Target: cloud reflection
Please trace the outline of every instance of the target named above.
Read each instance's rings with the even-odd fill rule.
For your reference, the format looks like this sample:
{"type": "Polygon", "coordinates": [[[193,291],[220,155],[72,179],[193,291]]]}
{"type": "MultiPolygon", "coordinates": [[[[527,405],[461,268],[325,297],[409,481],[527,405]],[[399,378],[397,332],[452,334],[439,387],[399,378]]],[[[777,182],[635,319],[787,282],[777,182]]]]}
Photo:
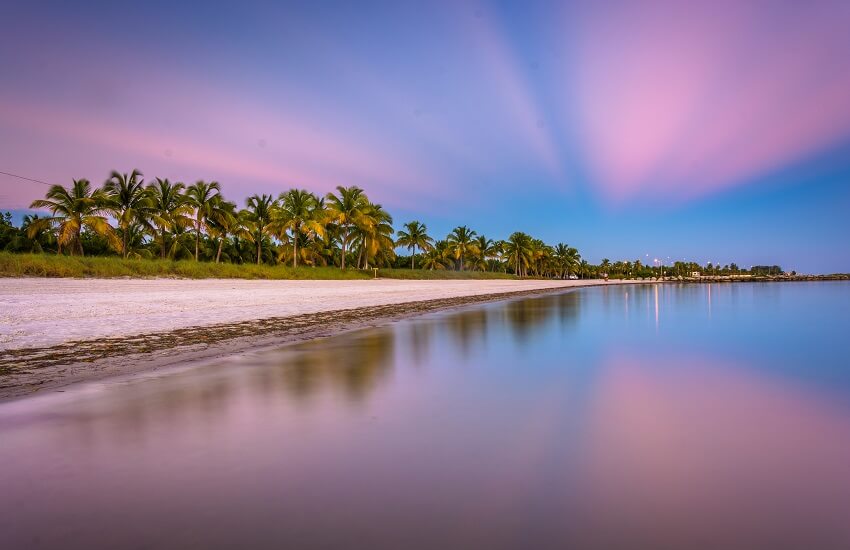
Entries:
{"type": "Polygon", "coordinates": [[[581,504],[576,521],[583,523],[583,531],[609,534],[611,543],[630,540],[651,546],[660,543],[688,546],[708,544],[718,547],[762,547],[766,544],[835,548],[850,542],[850,531],[845,512],[850,506],[850,477],[846,474],[850,456],[850,413],[843,404],[831,403],[820,395],[766,376],[759,376],[737,365],[702,357],[655,358],[623,355],[610,358],[602,367],[587,414],[588,421],[582,462],[576,475],[581,504]],[[619,525],[619,532],[606,531],[606,525],[619,525]]]}

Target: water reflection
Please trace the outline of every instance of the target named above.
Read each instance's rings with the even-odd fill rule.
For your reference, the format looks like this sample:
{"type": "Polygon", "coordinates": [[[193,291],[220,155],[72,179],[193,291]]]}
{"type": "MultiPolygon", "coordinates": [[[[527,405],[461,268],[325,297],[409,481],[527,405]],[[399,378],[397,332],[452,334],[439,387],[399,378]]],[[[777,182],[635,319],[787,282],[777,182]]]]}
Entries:
{"type": "Polygon", "coordinates": [[[443,318],[441,324],[450,337],[456,348],[462,356],[468,357],[472,349],[476,346],[486,345],[488,317],[491,311],[483,307],[452,314],[443,318]]]}
{"type": "Polygon", "coordinates": [[[805,547],[838,548],[850,541],[846,511],[850,508],[850,476],[846,475],[850,457],[850,418],[848,409],[818,394],[715,358],[692,356],[658,359],[633,354],[611,357],[603,363],[588,412],[583,455],[575,470],[573,489],[583,496],[572,508],[575,521],[582,523],[583,539],[605,544],[639,540],[650,546],[690,547],[694,541],[704,541],[718,548],[805,547]],[[619,530],[600,540],[600,536],[614,522],[619,530]],[[670,529],[652,531],[648,526],[666,524],[670,529]]]}
{"type": "Polygon", "coordinates": [[[760,297],[760,286],[649,285],[592,289],[448,312],[276,350],[258,352],[144,378],[86,386],[0,406],[0,548],[56,547],[71,548],[163,547],[576,548],[847,548],[850,542],[846,513],[850,505],[850,369],[846,367],[849,294],[846,286],[773,285],[760,297]]]}
{"type": "Polygon", "coordinates": [[[267,364],[272,356],[277,359],[277,367],[256,369],[253,382],[260,386],[273,389],[279,387],[298,398],[305,399],[328,388],[341,391],[353,402],[361,401],[383,381],[387,379],[393,368],[393,359],[395,347],[395,333],[391,330],[373,330],[353,337],[334,339],[324,339],[301,344],[279,354],[262,355],[261,362],[267,364]]]}

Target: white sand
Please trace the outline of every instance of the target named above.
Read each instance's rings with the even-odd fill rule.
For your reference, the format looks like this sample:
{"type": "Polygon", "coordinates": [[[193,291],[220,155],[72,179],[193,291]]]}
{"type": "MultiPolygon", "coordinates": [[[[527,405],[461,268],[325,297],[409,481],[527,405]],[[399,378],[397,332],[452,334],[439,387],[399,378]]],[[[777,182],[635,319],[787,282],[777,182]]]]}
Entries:
{"type": "Polygon", "coordinates": [[[66,279],[10,278],[0,280],[0,350],[48,346],[65,342],[106,337],[126,336],[191,327],[414,301],[508,292],[599,284],[601,281],[481,280],[408,281],[386,279],[347,281],[286,281],[135,279],[66,279]]]}

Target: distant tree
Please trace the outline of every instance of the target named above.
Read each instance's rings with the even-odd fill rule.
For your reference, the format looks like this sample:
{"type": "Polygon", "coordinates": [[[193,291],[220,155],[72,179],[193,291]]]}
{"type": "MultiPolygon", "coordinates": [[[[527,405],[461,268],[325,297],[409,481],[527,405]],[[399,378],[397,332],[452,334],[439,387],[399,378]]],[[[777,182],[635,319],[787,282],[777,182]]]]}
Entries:
{"type": "Polygon", "coordinates": [[[464,267],[464,258],[470,255],[478,254],[478,250],[474,240],[477,235],[475,231],[471,230],[466,226],[458,226],[448,235],[447,240],[450,253],[455,259],[459,261],[459,270],[463,271],[464,267]]]}
{"type": "Polygon", "coordinates": [[[252,225],[254,240],[257,247],[256,263],[259,265],[262,259],[263,241],[269,231],[272,213],[275,202],[271,196],[266,194],[260,195],[255,194],[247,199],[246,203],[249,214],[249,219],[252,225]]]}
{"type": "Polygon", "coordinates": [[[355,186],[347,187],[337,186],[337,193],[329,193],[326,197],[326,204],[327,222],[337,225],[341,248],[340,268],[345,270],[346,255],[355,229],[365,227],[370,223],[366,216],[366,211],[370,203],[363,190],[355,186]]]}
{"type": "Polygon", "coordinates": [[[415,269],[415,260],[417,248],[424,251],[432,250],[434,241],[427,233],[427,227],[419,221],[411,221],[404,225],[404,230],[398,231],[397,235],[396,244],[412,251],[411,258],[411,269],[415,269]]]}
{"type": "Polygon", "coordinates": [[[275,210],[272,216],[272,230],[277,232],[279,237],[286,237],[287,230],[291,235],[293,267],[297,267],[298,259],[298,243],[300,235],[306,235],[310,237],[325,237],[324,214],[317,197],[306,190],[292,189],[285,193],[281,194],[278,201],[279,206],[275,210]]]}
{"type": "Polygon", "coordinates": [[[195,252],[194,257],[195,261],[199,261],[199,250],[201,234],[205,227],[207,222],[215,213],[215,206],[221,203],[217,203],[215,197],[219,195],[221,191],[219,183],[214,181],[208,183],[200,180],[187,189],[186,194],[189,204],[195,209],[195,252]]]}
{"type": "Polygon", "coordinates": [[[148,188],[151,204],[150,220],[155,229],[156,237],[160,242],[160,251],[162,260],[167,257],[168,245],[168,232],[177,227],[182,228],[189,227],[192,223],[191,215],[193,211],[192,204],[184,194],[185,187],[183,183],[172,183],[167,179],[156,178],[154,183],[149,184],[148,188]]]}
{"type": "Polygon", "coordinates": [[[508,264],[512,266],[516,275],[520,277],[526,276],[528,267],[532,260],[532,240],[530,236],[522,232],[513,232],[504,244],[504,251],[508,264]]]}
{"type": "MultiPolygon", "coordinates": [[[[108,209],[117,219],[122,241],[122,257],[126,259],[129,254],[128,246],[130,226],[134,224],[139,226],[133,229],[137,233],[142,232],[147,228],[151,228],[150,219],[152,215],[152,202],[148,191],[145,187],[141,172],[135,169],[129,174],[112,171],[103,188],[108,200],[108,209]]],[[[144,237],[137,235],[138,239],[144,237]]]]}

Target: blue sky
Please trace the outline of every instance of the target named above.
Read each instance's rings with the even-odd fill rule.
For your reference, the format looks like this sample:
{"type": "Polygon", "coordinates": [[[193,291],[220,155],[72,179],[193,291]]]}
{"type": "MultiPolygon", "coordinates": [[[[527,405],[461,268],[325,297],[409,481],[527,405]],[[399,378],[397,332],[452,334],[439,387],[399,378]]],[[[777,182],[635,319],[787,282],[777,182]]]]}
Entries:
{"type": "MultiPolygon", "coordinates": [[[[253,193],[276,193],[295,186],[323,193],[338,185],[359,185],[394,213],[397,225],[416,217],[438,236],[463,223],[494,239],[522,229],[553,243],[563,241],[577,247],[591,261],[652,257],[753,265],[773,262],[803,272],[850,271],[850,220],[850,32],[850,3],[734,2],[686,3],[661,1],[596,3],[341,2],[212,4],[203,8],[167,3],[6,3],[3,19],[14,22],[0,38],[0,68],[7,77],[0,92],[0,170],[63,185],[83,176],[99,184],[114,169],[191,182],[201,179],[220,181],[227,196],[240,202],[253,193]]],[[[0,209],[22,212],[45,187],[0,175],[0,209]]]]}

